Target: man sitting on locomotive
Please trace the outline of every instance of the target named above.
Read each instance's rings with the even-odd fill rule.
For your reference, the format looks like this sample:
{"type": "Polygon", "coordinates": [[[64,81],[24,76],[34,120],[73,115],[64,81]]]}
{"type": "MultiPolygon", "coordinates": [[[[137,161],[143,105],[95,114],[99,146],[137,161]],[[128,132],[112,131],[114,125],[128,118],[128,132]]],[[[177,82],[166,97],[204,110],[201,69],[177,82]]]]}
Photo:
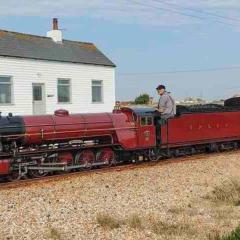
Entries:
{"type": "Polygon", "coordinates": [[[161,112],[161,118],[163,119],[167,119],[173,117],[176,113],[176,105],[174,100],[171,96],[169,92],[166,91],[166,87],[164,85],[160,85],[155,89],[157,90],[160,97],[157,108],[156,109],[160,114],[161,112]]]}

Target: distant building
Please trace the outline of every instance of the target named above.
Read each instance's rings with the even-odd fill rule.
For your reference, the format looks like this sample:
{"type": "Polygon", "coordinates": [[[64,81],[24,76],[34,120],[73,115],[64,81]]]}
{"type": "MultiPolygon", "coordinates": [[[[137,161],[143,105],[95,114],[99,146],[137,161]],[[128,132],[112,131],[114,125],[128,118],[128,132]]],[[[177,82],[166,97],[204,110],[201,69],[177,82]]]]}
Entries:
{"type": "Polygon", "coordinates": [[[62,37],[62,33],[58,28],[57,18],[53,20],[53,29],[47,33],[47,37],[38,36],[7,31],[0,30],[0,111],[4,114],[11,112],[14,114],[51,114],[57,109],[67,109],[70,113],[85,112],[105,112],[112,111],[115,104],[115,66],[94,44],[82,42],[65,40],[62,37]]]}
{"type": "Polygon", "coordinates": [[[183,101],[179,101],[178,104],[183,105],[190,105],[205,104],[206,102],[206,101],[200,98],[189,97],[185,98],[183,101]]]}
{"type": "Polygon", "coordinates": [[[127,106],[132,105],[135,103],[132,101],[121,101],[120,104],[120,106],[127,106]]]}
{"type": "Polygon", "coordinates": [[[150,97],[149,101],[149,105],[154,105],[155,104],[154,101],[154,97],[150,97]]]}
{"type": "Polygon", "coordinates": [[[215,104],[224,105],[224,100],[220,99],[221,100],[214,100],[210,103],[215,104]]]}

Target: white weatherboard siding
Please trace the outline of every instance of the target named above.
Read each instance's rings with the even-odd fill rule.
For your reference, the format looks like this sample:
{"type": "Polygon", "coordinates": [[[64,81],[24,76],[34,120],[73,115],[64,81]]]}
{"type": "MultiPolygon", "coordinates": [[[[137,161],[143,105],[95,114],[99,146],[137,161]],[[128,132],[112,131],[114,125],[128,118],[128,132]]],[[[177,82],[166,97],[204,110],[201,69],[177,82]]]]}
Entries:
{"type": "Polygon", "coordinates": [[[112,67],[99,66],[84,64],[65,63],[59,62],[25,59],[4,57],[0,57],[0,76],[11,76],[13,84],[13,103],[8,105],[0,105],[0,111],[5,115],[11,112],[15,115],[24,115],[33,113],[32,98],[32,83],[45,83],[46,103],[46,110],[48,114],[52,114],[57,109],[67,109],[71,113],[103,112],[111,112],[115,103],[115,69],[112,67]],[[65,104],[61,104],[57,103],[57,78],[66,78],[71,80],[71,103],[65,104]],[[92,103],[92,93],[91,84],[92,80],[103,80],[103,103],[92,103]]]}

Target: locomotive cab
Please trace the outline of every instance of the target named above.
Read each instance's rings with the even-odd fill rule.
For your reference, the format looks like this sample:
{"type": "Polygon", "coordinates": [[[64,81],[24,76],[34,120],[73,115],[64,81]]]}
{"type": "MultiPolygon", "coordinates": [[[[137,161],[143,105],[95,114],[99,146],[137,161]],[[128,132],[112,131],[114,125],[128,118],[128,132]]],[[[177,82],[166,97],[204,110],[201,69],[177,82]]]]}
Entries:
{"type": "Polygon", "coordinates": [[[153,115],[149,115],[145,114],[147,115],[139,115],[138,118],[138,123],[139,127],[138,134],[138,141],[139,147],[148,147],[155,146],[156,144],[156,139],[155,135],[156,129],[154,123],[154,117],[153,115]]]}
{"type": "Polygon", "coordinates": [[[138,108],[136,107],[134,108],[125,107],[121,109],[121,112],[123,112],[132,119],[130,121],[134,121],[137,128],[137,142],[138,148],[147,148],[156,146],[156,137],[155,114],[155,110],[156,109],[144,107],[146,108],[138,108]]]}

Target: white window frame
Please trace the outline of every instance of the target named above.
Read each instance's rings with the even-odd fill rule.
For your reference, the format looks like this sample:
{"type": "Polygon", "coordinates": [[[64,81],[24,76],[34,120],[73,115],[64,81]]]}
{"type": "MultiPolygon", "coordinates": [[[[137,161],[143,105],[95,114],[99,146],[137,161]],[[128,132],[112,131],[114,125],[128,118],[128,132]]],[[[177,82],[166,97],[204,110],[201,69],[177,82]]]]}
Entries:
{"type": "Polygon", "coordinates": [[[57,81],[57,103],[60,104],[72,104],[72,80],[69,78],[58,78],[57,81]],[[59,102],[58,87],[60,85],[65,86],[69,86],[69,101],[67,102],[59,102]],[[59,80],[68,80],[69,82],[69,84],[59,84],[59,80]]]}
{"type": "MultiPolygon", "coordinates": [[[[4,106],[13,105],[14,103],[14,101],[13,96],[14,98],[13,91],[13,77],[9,75],[0,75],[0,79],[1,77],[5,78],[9,78],[10,82],[10,88],[11,94],[10,92],[11,96],[11,102],[9,103],[0,103],[0,106],[4,106]]],[[[1,86],[1,82],[0,84],[1,86]]]]}
{"type": "Polygon", "coordinates": [[[103,80],[96,79],[92,79],[91,84],[91,100],[92,104],[103,104],[104,102],[104,87],[103,80]],[[101,82],[101,101],[96,102],[94,101],[93,100],[93,85],[94,87],[93,82],[96,81],[101,82]]]}

